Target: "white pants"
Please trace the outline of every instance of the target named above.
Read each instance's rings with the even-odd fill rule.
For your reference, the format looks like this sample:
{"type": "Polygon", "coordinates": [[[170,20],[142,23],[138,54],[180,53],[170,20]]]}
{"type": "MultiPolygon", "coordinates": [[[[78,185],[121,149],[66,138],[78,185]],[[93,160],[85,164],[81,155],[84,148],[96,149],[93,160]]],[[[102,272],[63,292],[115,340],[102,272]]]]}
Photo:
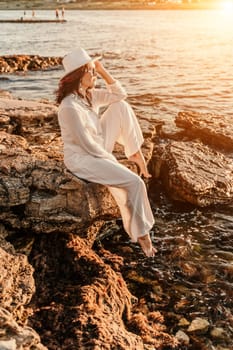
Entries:
{"type": "MultiPolygon", "coordinates": [[[[86,157],[81,171],[74,174],[89,181],[101,184],[107,186],[118,204],[121,214],[125,231],[129,234],[133,242],[137,242],[138,238],[148,233],[154,224],[154,220],[147,194],[145,183],[139,176],[117,161],[90,156],[86,157]]],[[[141,130],[135,115],[130,105],[123,101],[111,104],[101,117],[101,122],[105,143],[105,148],[108,152],[112,152],[116,141],[123,145],[126,157],[131,156],[139,150],[143,142],[143,138],[141,130]]]]}

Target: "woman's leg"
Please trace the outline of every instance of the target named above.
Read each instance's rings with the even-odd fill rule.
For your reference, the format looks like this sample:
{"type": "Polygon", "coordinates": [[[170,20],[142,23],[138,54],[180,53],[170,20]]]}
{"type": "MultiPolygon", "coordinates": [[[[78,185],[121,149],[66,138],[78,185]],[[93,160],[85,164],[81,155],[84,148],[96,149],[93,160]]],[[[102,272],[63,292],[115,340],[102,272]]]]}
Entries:
{"type": "MultiPolygon", "coordinates": [[[[125,190],[117,188],[110,186],[112,187],[108,187],[116,202],[120,210],[124,228],[134,242],[138,242],[140,245],[143,251],[147,257],[153,257],[157,251],[153,246],[152,243],[149,232],[152,226],[152,220],[151,223],[151,227],[147,229],[147,234],[143,225],[142,229],[139,224],[138,226],[138,221],[134,214],[134,208],[125,198],[125,190]]],[[[137,192],[134,185],[134,193],[137,192]]],[[[146,212],[150,212],[148,211],[148,207],[146,212]]],[[[134,203],[137,204],[137,202],[134,203]]],[[[138,215],[138,213],[135,214],[138,215]]],[[[143,204],[143,199],[142,202],[143,204]]]]}
{"type": "Polygon", "coordinates": [[[146,178],[150,178],[151,176],[151,175],[148,171],[144,156],[143,155],[141,149],[128,158],[130,161],[134,162],[139,166],[140,172],[140,176],[142,176],[146,178]]]}
{"type": "Polygon", "coordinates": [[[141,150],[141,146],[143,142],[143,136],[137,119],[130,105],[124,101],[120,101],[112,104],[107,109],[102,116],[101,120],[105,143],[105,148],[110,152],[112,152],[116,141],[123,145],[125,152],[126,156],[129,160],[134,162],[138,165],[140,170],[140,174],[147,178],[151,177],[147,169],[146,163],[143,155],[141,150]]]}
{"type": "Polygon", "coordinates": [[[77,176],[88,180],[94,182],[108,186],[109,189],[119,206],[122,217],[124,228],[134,242],[138,241],[142,248],[142,249],[147,256],[154,256],[155,250],[152,245],[149,232],[155,222],[148,198],[145,184],[143,180],[137,175],[121,164],[115,161],[89,156],[86,156],[81,159],[78,159],[76,164],[75,159],[72,159],[70,170],[77,176]]]}

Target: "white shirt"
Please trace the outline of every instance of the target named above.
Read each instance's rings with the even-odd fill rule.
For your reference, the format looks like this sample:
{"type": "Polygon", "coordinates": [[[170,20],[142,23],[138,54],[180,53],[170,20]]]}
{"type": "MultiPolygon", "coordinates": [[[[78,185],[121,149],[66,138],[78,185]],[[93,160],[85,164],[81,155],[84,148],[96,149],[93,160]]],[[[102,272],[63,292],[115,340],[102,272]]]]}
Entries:
{"type": "Polygon", "coordinates": [[[64,145],[64,159],[65,163],[69,158],[74,156],[74,154],[79,155],[91,155],[95,157],[110,159],[115,159],[113,155],[104,149],[104,139],[103,141],[99,112],[99,108],[121,100],[127,97],[124,89],[118,81],[117,81],[110,85],[107,85],[107,89],[93,89],[91,93],[92,95],[92,107],[88,106],[77,94],[72,94],[64,98],[58,109],[58,118],[61,130],[62,137],[64,145]]]}

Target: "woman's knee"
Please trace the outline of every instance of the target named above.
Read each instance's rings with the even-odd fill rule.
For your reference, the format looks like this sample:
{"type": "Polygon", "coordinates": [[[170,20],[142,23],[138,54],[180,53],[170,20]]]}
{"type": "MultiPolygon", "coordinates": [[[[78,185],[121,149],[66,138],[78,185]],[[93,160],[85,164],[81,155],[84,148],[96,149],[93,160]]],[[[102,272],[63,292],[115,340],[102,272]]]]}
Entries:
{"type": "Polygon", "coordinates": [[[122,101],[113,102],[108,108],[109,109],[113,109],[115,113],[117,111],[118,111],[122,113],[123,111],[123,113],[127,112],[132,109],[131,108],[129,104],[124,100],[120,100],[122,101]]]}

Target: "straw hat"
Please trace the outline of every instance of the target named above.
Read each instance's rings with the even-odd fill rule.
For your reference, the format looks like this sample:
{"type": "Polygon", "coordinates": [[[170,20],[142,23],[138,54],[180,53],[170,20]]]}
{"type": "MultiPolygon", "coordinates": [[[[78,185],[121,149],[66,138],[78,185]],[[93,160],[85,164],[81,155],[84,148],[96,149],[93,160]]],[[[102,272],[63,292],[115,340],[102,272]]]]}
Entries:
{"type": "Polygon", "coordinates": [[[74,71],[87,63],[95,61],[101,58],[101,56],[99,56],[95,58],[91,58],[88,54],[83,48],[79,47],[80,48],[77,48],[73,51],[65,55],[62,61],[63,66],[65,71],[63,78],[70,73],[74,71]]]}

